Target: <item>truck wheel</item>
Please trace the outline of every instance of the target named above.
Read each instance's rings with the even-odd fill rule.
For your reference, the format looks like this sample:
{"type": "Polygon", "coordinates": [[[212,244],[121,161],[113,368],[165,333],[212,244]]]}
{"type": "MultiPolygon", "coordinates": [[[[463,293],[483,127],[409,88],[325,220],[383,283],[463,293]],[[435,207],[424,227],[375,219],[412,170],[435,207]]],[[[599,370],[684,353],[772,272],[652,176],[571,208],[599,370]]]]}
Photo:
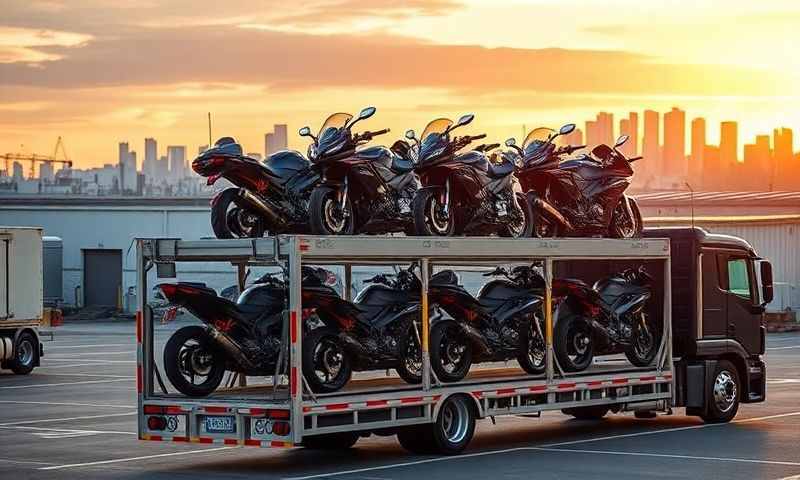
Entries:
{"type": "Polygon", "coordinates": [[[434,449],[432,443],[432,439],[430,425],[417,425],[401,428],[397,433],[397,437],[398,441],[403,448],[411,453],[423,455],[433,453],[434,449]]]}
{"type": "Polygon", "coordinates": [[[559,318],[555,325],[554,340],[554,352],[560,366],[565,372],[576,372],[584,370],[590,366],[593,358],[593,334],[591,326],[584,318],[576,315],[571,315],[563,318],[559,318]]]}
{"type": "Polygon", "coordinates": [[[327,434],[304,437],[301,444],[307,449],[324,450],[345,450],[350,448],[355,445],[359,438],[359,432],[343,432],[341,433],[327,434]]]}
{"type": "Polygon", "coordinates": [[[579,420],[601,420],[609,411],[609,406],[605,405],[597,405],[599,406],[579,407],[562,409],[562,413],[572,416],[579,420]]]}
{"type": "Polygon", "coordinates": [[[9,367],[15,374],[22,375],[26,375],[30,373],[38,363],[39,353],[38,342],[36,338],[32,333],[25,331],[18,336],[16,344],[14,346],[14,358],[8,362],[9,367]]]}
{"type": "Polygon", "coordinates": [[[470,340],[459,324],[452,320],[438,321],[431,330],[430,341],[430,354],[431,368],[441,382],[456,382],[462,380],[469,372],[472,362],[472,345],[470,340]]]}
{"type": "Polygon", "coordinates": [[[206,331],[202,326],[185,326],[176,331],[168,340],[164,349],[164,367],[166,375],[172,385],[180,392],[191,397],[204,397],[213,392],[220,385],[226,370],[226,364],[225,357],[214,346],[206,331]]]}
{"type": "Polygon", "coordinates": [[[741,386],[737,370],[731,362],[726,360],[720,360],[717,364],[712,377],[712,383],[707,386],[706,401],[706,407],[704,412],[700,417],[707,423],[727,423],[735,417],[738,411],[740,399],[741,386]]]}
{"type": "Polygon", "coordinates": [[[473,437],[476,423],[476,414],[474,406],[469,398],[463,395],[456,395],[446,398],[434,423],[406,427],[398,431],[398,440],[405,449],[415,454],[432,454],[455,455],[461,453],[466,447],[473,437]]]}

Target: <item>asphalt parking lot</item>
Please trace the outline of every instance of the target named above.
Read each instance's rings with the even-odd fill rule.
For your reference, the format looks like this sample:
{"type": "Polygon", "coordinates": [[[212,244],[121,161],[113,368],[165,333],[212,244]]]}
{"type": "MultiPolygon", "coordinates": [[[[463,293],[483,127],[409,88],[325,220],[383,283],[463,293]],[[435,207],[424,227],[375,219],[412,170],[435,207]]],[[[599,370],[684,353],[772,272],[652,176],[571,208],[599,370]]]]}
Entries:
{"type": "Polygon", "coordinates": [[[0,478],[237,478],[241,477],[310,479],[317,478],[376,479],[514,478],[563,479],[611,478],[620,479],[661,478],[800,479],[800,334],[773,334],[767,340],[768,402],[743,406],[733,424],[705,426],[699,419],[683,416],[683,410],[651,420],[637,420],[631,415],[613,415],[599,422],[577,421],[556,413],[544,415],[541,419],[517,417],[498,418],[495,426],[489,421],[480,421],[476,436],[466,453],[457,457],[412,456],[400,448],[393,437],[361,439],[352,451],[331,453],[307,451],[303,449],[279,450],[140,442],[136,436],[135,376],[135,342],[132,324],[112,325],[73,324],[59,328],[53,341],[46,341],[43,365],[26,378],[2,371],[0,379],[0,478]]]}

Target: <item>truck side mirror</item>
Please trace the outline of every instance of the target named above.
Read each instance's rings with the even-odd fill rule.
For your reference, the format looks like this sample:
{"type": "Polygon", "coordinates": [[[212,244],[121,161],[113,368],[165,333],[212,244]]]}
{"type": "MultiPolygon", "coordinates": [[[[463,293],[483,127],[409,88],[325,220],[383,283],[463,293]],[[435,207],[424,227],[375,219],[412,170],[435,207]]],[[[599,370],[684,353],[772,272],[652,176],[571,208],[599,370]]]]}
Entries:
{"type": "Polygon", "coordinates": [[[774,298],[773,275],[771,263],[767,261],[760,261],[760,270],[762,294],[762,303],[765,305],[770,303],[774,298]]]}

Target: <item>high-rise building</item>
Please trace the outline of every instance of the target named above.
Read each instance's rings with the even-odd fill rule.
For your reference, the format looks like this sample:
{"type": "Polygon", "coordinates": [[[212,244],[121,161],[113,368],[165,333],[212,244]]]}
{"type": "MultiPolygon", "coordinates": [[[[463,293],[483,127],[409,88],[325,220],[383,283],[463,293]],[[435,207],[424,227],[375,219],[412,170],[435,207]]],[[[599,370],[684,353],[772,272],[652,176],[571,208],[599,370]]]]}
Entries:
{"type": "Polygon", "coordinates": [[[702,176],[703,180],[702,189],[708,191],[714,191],[725,190],[726,176],[722,174],[723,170],[721,166],[720,155],[720,151],[719,147],[711,145],[706,145],[703,152],[703,165],[702,176]]]}
{"type": "Polygon", "coordinates": [[[742,175],[733,179],[731,187],[737,190],[741,190],[760,191],[773,189],[771,170],[772,160],[771,162],[770,136],[766,135],[758,135],[754,144],[748,144],[744,145],[744,151],[742,175]]]}
{"type": "Polygon", "coordinates": [[[120,190],[120,193],[124,193],[125,185],[125,181],[126,171],[129,161],[129,146],[128,142],[120,142],[118,146],[118,167],[119,171],[118,176],[118,186],[120,190]]]}
{"type": "Polygon", "coordinates": [[[159,185],[164,183],[168,180],[169,176],[169,162],[167,156],[162,156],[158,158],[156,169],[156,177],[153,183],[159,185]]]}
{"type": "Polygon", "coordinates": [[[564,144],[569,145],[583,145],[583,133],[580,128],[575,128],[571,133],[563,136],[563,140],[564,144]]]}
{"type": "Polygon", "coordinates": [[[287,124],[275,124],[273,130],[274,134],[274,138],[276,151],[284,150],[288,148],[287,124]]]}
{"type": "Polygon", "coordinates": [[[44,182],[52,183],[55,178],[55,173],[53,165],[51,162],[41,162],[39,169],[39,179],[44,182]]]}
{"type": "Polygon", "coordinates": [[[773,170],[771,173],[774,177],[774,185],[776,190],[797,190],[800,183],[800,164],[794,156],[793,149],[793,133],[791,129],[787,128],[774,129],[773,135],[774,151],[773,162],[774,160],[773,170]]]}
{"type": "Polygon", "coordinates": [[[145,138],[145,155],[142,167],[142,172],[145,176],[145,181],[151,184],[156,174],[156,164],[158,156],[157,151],[157,141],[153,138],[145,138]]]}
{"type": "Polygon", "coordinates": [[[703,188],[704,154],[706,143],[706,122],[704,118],[694,118],[691,123],[691,151],[689,165],[689,177],[688,181],[694,188],[698,189],[703,188]]]}
{"type": "Polygon", "coordinates": [[[660,114],[652,110],[646,110],[644,113],[644,119],[642,143],[642,152],[644,159],[639,174],[643,179],[646,184],[651,183],[655,175],[660,169],[661,158],[660,155],[660,141],[659,137],[660,133],[660,114]]]}
{"type": "Polygon", "coordinates": [[[720,144],[719,149],[720,154],[719,171],[714,173],[723,181],[722,189],[726,189],[726,184],[734,179],[733,170],[738,164],[738,123],[731,121],[721,122],[720,144]]]}
{"type": "Polygon", "coordinates": [[[685,148],[685,112],[677,108],[673,108],[671,111],[664,114],[664,132],[663,157],[661,174],[666,177],[670,177],[677,180],[681,183],[686,179],[688,172],[688,165],[686,161],[685,148]]]}
{"type": "Polygon", "coordinates": [[[633,157],[637,155],[638,149],[638,113],[634,112],[629,112],[629,116],[620,120],[620,135],[626,135],[630,138],[621,148],[622,153],[629,157],[633,157]]]}
{"type": "Polygon", "coordinates": [[[167,146],[167,156],[169,164],[170,178],[174,181],[179,181],[186,177],[186,146],[167,146]]]}
{"type": "Polygon", "coordinates": [[[590,149],[601,143],[601,137],[597,122],[593,120],[585,121],[586,143],[590,149]]]}
{"type": "Polygon", "coordinates": [[[12,172],[11,176],[16,180],[23,180],[24,176],[24,170],[22,164],[19,162],[15,161],[12,165],[12,172]]]}
{"type": "Polygon", "coordinates": [[[274,133],[266,133],[265,136],[265,158],[277,151],[275,142],[274,133]]]}
{"type": "Polygon", "coordinates": [[[596,123],[597,121],[598,134],[600,139],[600,143],[608,145],[613,145],[614,141],[614,131],[613,114],[605,112],[601,112],[597,114],[596,123]]]}

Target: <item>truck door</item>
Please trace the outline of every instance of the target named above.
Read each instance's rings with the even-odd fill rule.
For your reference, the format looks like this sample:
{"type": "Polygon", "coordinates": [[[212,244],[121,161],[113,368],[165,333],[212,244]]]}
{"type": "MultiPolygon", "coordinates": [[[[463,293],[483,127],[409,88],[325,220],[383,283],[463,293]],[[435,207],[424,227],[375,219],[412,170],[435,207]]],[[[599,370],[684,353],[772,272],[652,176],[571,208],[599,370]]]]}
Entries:
{"type": "Polygon", "coordinates": [[[754,308],[754,299],[758,298],[756,291],[754,263],[748,256],[742,253],[723,253],[719,263],[723,273],[722,277],[727,301],[727,335],[740,343],[749,354],[756,354],[761,353],[761,330],[762,317],[760,309],[754,308]]]}
{"type": "Polygon", "coordinates": [[[702,252],[702,260],[701,264],[702,276],[700,280],[702,284],[702,338],[727,338],[727,304],[726,293],[722,286],[722,279],[718,266],[718,258],[719,252],[715,250],[705,249],[702,252]]]}

